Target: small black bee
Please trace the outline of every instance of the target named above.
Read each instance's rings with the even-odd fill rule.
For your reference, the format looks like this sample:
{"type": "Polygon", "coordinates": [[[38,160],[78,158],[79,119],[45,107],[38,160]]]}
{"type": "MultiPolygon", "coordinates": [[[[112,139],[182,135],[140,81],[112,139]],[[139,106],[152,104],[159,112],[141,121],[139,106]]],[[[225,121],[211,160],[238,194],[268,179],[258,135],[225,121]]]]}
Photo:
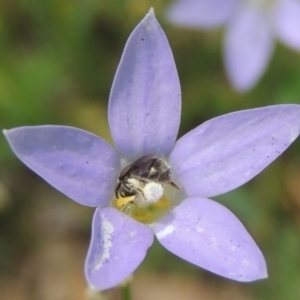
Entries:
{"type": "Polygon", "coordinates": [[[171,181],[170,174],[170,166],[164,159],[153,154],[149,154],[144,156],[143,156],[124,168],[120,174],[118,184],[116,188],[115,193],[116,199],[125,198],[134,199],[138,196],[142,196],[146,202],[154,202],[160,199],[163,193],[162,184],[168,184],[180,190],[180,188],[176,184],[171,181]]]}

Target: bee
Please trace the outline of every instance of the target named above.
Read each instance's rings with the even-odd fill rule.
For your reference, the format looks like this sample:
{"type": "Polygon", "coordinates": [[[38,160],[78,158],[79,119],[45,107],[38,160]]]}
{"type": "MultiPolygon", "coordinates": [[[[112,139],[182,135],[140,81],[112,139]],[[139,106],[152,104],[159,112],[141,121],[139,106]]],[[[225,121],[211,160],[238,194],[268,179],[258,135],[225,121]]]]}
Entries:
{"type": "Polygon", "coordinates": [[[117,207],[123,206],[131,201],[141,207],[146,206],[159,200],[163,195],[163,184],[168,184],[179,190],[182,190],[175,183],[171,181],[170,172],[170,166],[163,158],[153,154],[149,154],[143,156],[124,168],[120,174],[115,192],[117,207]]]}

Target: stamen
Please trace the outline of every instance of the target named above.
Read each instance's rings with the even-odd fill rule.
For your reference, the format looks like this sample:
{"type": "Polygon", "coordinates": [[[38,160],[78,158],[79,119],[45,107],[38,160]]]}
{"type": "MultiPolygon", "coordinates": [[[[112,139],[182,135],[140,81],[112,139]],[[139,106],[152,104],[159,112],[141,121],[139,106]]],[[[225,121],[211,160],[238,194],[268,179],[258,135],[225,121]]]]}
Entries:
{"type": "Polygon", "coordinates": [[[120,209],[121,208],[125,205],[129,203],[130,202],[132,202],[135,198],[135,196],[128,196],[130,197],[118,198],[120,199],[115,199],[115,204],[116,208],[120,209]]]}

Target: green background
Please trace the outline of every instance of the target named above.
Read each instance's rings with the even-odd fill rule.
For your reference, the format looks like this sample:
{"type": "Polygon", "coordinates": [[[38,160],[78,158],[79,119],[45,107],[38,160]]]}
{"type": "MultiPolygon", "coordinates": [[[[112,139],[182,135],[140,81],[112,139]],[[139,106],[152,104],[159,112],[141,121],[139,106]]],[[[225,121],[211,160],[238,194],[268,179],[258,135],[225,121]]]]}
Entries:
{"type": "MultiPolygon", "coordinates": [[[[192,30],[176,27],[168,23],[164,16],[168,1],[74,0],[1,0],[0,5],[0,124],[2,129],[25,125],[48,124],[60,124],[78,127],[91,131],[110,141],[106,112],[111,84],[126,41],[130,33],[152,6],[160,23],[165,31],[174,54],[182,87],[182,112],[181,135],[210,118],[233,111],[268,105],[290,103],[300,103],[300,55],[278,43],[267,71],[254,89],[244,94],[237,93],[231,87],[225,75],[222,57],[223,30],[192,30]]],[[[298,139],[280,158],[250,182],[234,191],[215,198],[234,212],[243,223],[264,253],[268,265],[269,279],[247,284],[230,281],[196,267],[170,254],[156,243],[149,251],[146,259],[133,277],[132,286],[133,300],[162,299],[300,299],[300,140],[298,139]]],[[[0,296],[1,300],[54,299],[103,299],[101,295],[87,295],[83,267],[90,234],[90,225],[93,209],[80,206],[55,190],[20,163],[11,151],[2,135],[0,142],[0,296]]],[[[113,299],[120,299],[116,289],[107,295],[113,299]]]]}

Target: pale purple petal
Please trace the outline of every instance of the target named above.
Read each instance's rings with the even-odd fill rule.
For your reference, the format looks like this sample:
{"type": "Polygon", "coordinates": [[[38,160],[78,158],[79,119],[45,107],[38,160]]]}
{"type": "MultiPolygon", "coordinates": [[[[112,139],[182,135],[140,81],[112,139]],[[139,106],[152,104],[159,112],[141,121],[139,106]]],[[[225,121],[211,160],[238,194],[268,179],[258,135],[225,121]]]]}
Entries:
{"type": "Polygon", "coordinates": [[[110,95],[108,116],[112,136],[118,150],[122,156],[133,159],[149,153],[155,153],[165,155],[172,149],[177,136],[180,121],[181,103],[181,95],[179,79],[171,50],[165,34],[156,19],[152,9],[145,17],[129,37],[114,80],[112,90],[110,95]]]}
{"type": "Polygon", "coordinates": [[[229,25],[225,36],[224,51],[224,57],[226,70],[230,80],[234,88],[239,91],[246,91],[252,88],[260,78],[264,72],[268,64],[274,47],[273,38],[269,24],[267,19],[263,12],[259,10],[245,6],[232,20],[229,25]]]}
{"type": "Polygon", "coordinates": [[[172,169],[172,175],[183,188],[184,192],[189,196],[209,197],[221,194],[234,189],[248,181],[259,173],[283,152],[299,135],[300,125],[300,105],[278,105],[236,112],[228,114],[209,120],[188,133],[178,140],[170,156],[170,162],[172,169]]]}
{"type": "Polygon", "coordinates": [[[155,234],[161,244],[173,253],[186,260],[196,265],[222,276],[239,281],[252,281],[265,278],[267,277],[266,263],[261,252],[242,224],[228,209],[216,202],[205,198],[188,198],[157,223],[154,229],[155,234]]]}
{"type": "Polygon", "coordinates": [[[292,48],[300,51],[300,1],[294,0],[279,0],[276,4],[272,13],[273,21],[274,28],[276,33],[283,43],[292,48]]]}
{"type": "Polygon", "coordinates": [[[114,208],[108,207],[103,209],[99,208],[95,211],[92,226],[92,234],[91,241],[85,265],[85,272],[88,283],[93,287],[100,290],[108,289],[117,285],[133,272],[140,264],[144,258],[148,248],[153,244],[153,232],[147,226],[136,221],[114,208]]]}
{"type": "Polygon", "coordinates": [[[207,28],[218,27],[227,22],[237,8],[238,0],[180,0],[175,2],[167,9],[167,18],[173,23],[180,26],[200,28],[207,28]]]}
{"type": "Polygon", "coordinates": [[[73,127],[61,126],[48,125],[44,126],[35,126],[21,127],[3,131],[13,151],[21,161],[45,180],[54,187],[69,197],[81,204],[89,206],[104,206],[111,200],[116,183],[119,170],[119,159],[115,151],[110,145],[100,138],[93,134],[73,127]]]}

